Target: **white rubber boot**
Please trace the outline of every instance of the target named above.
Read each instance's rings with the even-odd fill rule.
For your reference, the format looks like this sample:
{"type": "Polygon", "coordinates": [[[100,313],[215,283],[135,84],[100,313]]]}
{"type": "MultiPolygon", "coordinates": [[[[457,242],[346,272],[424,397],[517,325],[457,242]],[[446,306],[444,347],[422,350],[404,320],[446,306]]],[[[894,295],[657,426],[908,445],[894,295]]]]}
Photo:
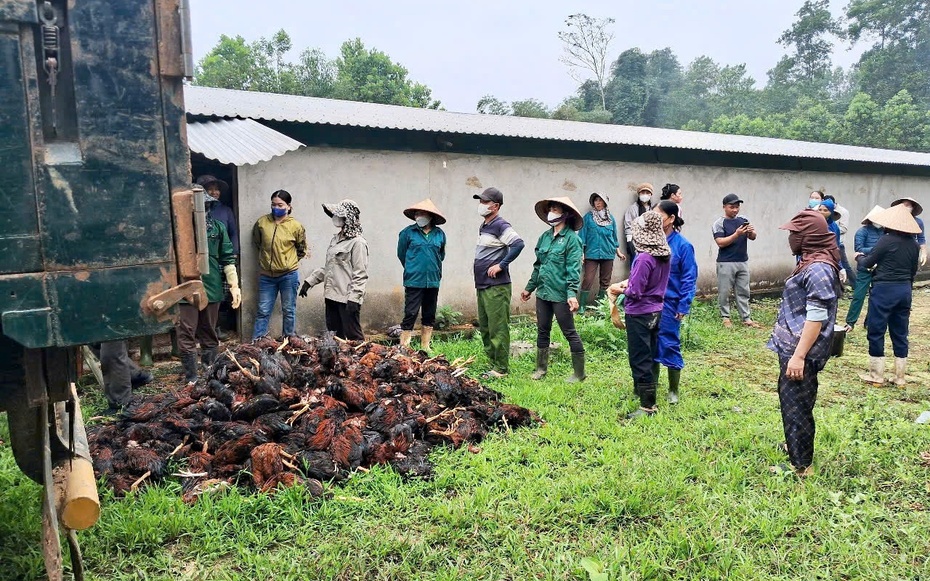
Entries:
{"type": "Polygon", "coordinates": [[[879,385],[881,385],[885,383],[884,373],[885,365],[884,357],[869,357],[869,373],[865,374],[859,374],[860,379],[868,383],[879,385]]]}
{"type": "Polygon", "coordinates": [[[903,358],[895,358],[895,373],[894,384],[899,387],[904,387],[906,383],[906,377],[907,357],[903,358]]]}

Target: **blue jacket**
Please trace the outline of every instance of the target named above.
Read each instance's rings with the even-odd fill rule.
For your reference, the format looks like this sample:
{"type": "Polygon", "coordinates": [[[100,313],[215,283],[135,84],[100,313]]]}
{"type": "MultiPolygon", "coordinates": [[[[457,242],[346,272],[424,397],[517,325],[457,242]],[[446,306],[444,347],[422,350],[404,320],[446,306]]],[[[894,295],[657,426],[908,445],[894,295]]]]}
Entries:
{"type": "Polygon", "coordinates": [[[445,257],[446,241],[445,233],[437,226],[433,226],[427,236],[415,223],[400,231],[397,249],[397,256],[404,268],[403,286],[413,288],[439,288],[442,276],[442,263],[445,257]]]}
{"type": "Polygon", "coordinates": [[[696,283],[698,276],[698,268],[695,256],[693,245],[677,231],[672,231],[668,236],[668,242],[672,252],[671,269],[665,295],[665,305],[677,304],[676,313],[689,314],[696,290],[696,283]]]}
{"type": "Polygon", "coordinates": [[[619,246],[617,224],[616,219],[610,213],[611,224],[606,226],[599,226],[594,220],[592,212],[584,214],[582,228],[578,233],[584,248],[584,258],[591,260],[613,260],[616,256],[616,251],[619,246]]]}
{"type": "Polygon", "coordinates": [[[856,253],[867,254],[871,253],[875,245],[884,233],[882,229],[876,227],[870,224],[860,227],[856,232],[854,242],[854,249],[856,253]]]}

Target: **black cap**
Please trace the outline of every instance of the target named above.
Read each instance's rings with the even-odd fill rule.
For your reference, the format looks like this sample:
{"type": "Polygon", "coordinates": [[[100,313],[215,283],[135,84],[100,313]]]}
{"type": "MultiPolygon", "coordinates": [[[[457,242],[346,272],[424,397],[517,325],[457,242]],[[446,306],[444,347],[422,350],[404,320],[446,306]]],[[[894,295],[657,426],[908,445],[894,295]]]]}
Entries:
{"type": "Polygon", "coordinates": [[[722,204],[724,205],[741,204],[744,202],[735,194],[731,193],[726,195],[723,199],[722,204]]]}
{"type": "Polygon", "coordinates": [[[503,202],[503,195],[497,188],[491,187],[486,189],[480,194],[473,195],[473,199],[478,199],[484,201],[488,201],[496,203],[502,206],[503,202]]]}

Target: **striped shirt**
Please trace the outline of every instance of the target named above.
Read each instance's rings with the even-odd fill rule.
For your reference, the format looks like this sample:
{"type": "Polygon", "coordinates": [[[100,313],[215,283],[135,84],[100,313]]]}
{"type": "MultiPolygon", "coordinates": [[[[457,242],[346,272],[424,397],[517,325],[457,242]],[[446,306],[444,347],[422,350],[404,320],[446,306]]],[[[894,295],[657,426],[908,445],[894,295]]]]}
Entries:
{"type": "Polygon", "coordinates": [[[513,228],[511,224],[498,215],[488,223],[484,223],[480,226],[474,264],[475,285],[477,289],[484,289],[494,286],[512,283],[509,271],[509,261],[514,260],[525,245],[522,239],[513,228]],[[503,270],[494,278],[489,277],[487,273],[488,269],[498,263],[503,270]],[[509,257],[512,248],[515,253],[509,257]]]}

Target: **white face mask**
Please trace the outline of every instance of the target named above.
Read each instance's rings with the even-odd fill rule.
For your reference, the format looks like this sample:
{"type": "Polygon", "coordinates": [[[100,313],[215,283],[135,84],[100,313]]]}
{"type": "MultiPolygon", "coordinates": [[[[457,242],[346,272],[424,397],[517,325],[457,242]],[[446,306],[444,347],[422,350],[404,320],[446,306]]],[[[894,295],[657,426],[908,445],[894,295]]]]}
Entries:
{"type": "Polygon", "coordinates": [[[547,215],[547,219],[548,223],[552,224],[556,224],[562,221],[563,215],[559,213],[549,211],[547,215]]]}
{"type": "Polygon", "coordinates": [[[489,215],[492,211],[489,205],[481,204],[479,204],[478,209],[478,214],[483,217],[485,217],[489,215]]]}
{"type": "Polygon", "coordinates": [[[346,220],[342,217],[334,215],[333,217],[332,215],[332,221],[335,227],[336,227],[340,229],[344,226],[346,220]]]}
{"type": "Polygon", "coordinates": [[[420,228],[424,228],[431,223],[431,218],[428,216],[419,216],[414,219],[416,223],[420,228]]]}
{"type": "Polygon", "coordinates": [[[639,201],[643,203],[647,203],[650,202],[652,195],[650,194],[640,194],[639,197],[639,201]]]}

